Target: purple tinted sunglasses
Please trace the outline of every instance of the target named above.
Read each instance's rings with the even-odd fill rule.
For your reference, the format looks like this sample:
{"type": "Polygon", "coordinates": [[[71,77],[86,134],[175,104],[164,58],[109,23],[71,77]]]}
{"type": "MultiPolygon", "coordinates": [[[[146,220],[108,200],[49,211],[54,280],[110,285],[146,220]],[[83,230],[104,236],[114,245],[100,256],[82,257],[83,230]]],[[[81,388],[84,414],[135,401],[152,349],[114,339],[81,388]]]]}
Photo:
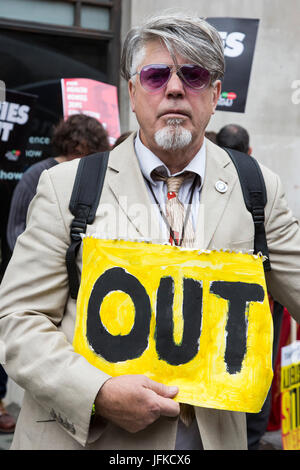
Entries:
{"type": "Polygon", "coordinates": [[[185,64],[180,66],[159,64],[151,64],[143,67],[140,72],[136,72],[133,76],[137,74],[140,76],[140,81],[143,88],[149,92],[153,92],[158,90],[167,85],[168,82],[172,74],[173,69],[175,69],[178,76],[183,82],[188,87],[195,90],[201,90],[205,88],[209,85],[211,76],[209,71],[200,66],[191,64],[185,64]]]}

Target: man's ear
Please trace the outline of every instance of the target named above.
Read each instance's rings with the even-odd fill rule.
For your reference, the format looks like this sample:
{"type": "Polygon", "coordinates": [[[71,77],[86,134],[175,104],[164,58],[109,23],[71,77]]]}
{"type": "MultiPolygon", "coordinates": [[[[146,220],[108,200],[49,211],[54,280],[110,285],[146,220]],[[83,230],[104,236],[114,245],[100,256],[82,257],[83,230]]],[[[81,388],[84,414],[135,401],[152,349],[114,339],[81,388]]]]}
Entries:
{"type": "Polygon", "coordinates": [[[133,80],[130,79],[128,83],[128,89],[130,101],[132,112],[136,113],[135,112],[135,83],[134,85],[133,80]]]}
{"type": "Polygon", "coordinates": [[[219,98],[221,93],[221,89],[222,85],[221,80],[216,80],[213,86],[213,110],[212,114],[215,114],[215,110],[217,106],[219,98]]]}

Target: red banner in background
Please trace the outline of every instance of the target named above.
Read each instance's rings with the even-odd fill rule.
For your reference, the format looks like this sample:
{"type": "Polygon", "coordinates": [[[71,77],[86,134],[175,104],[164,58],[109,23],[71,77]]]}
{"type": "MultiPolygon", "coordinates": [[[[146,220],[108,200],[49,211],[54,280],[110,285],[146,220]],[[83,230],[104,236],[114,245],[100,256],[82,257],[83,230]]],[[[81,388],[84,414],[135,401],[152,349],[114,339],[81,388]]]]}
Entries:
{"type": "Polygon", "coordinates": [[[118,102],[117,91],[117,87],[90,79],[78,78],[61,79],[62,89],[63,113],[65,119],[74,114],[83,113],[93,117],[100,121],[107,131],[109,138],[110,144],[113,145],[115,141],[120,135],[120,126],[118,102]]]}

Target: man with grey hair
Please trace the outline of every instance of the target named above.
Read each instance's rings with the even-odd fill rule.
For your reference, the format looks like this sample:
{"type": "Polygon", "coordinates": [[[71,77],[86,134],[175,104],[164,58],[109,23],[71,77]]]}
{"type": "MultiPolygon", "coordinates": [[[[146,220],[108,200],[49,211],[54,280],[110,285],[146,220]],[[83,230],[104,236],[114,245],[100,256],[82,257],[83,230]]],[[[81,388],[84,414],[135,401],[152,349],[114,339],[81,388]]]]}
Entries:
{"type": "MultiPolygon", "coordinates": [[[[36,196],[31,205],[26,231],[18,240],[0,292],[0,333],[6,347],[6,369],[9,375],[26,390],[13,444],[14,449],[243,449],[247,446],[245,415],[239,412],[198,407],[185,407],[173,400],[179,389],[175,386],[170,387],[142,375],[125,375],[110,377],[74,351],[72,344],[76,314],[75,301],[69,296],[65,254],[70,242],[69,230],[72,220],[69,203],[78,163],[73,162],[60,165],[42,174],[36,196]]],[[[179,246],[209,249],[251,250],[253,246],[253,221],[245,206],[236,171],[226,152],[205,138],[205,130],[217,106],[224,69],[224,58],[222,42],[216,30],[203,19],[178,14],[153,17],[127,34],[122,57],[122,75],[127,80],[131,105],[139,124],[139,129],[111,152],[101,197],[95,220],[88,228],[88,233],[107,236],[103,228],[104,206],[126,214],[129,239],[150,239],[157,244],[170,242],[179,246]],[[174,200],[174,192],[167,190],[166,178],[182,182],[177,197],[183,205],[188,204],[184,227],[177,231],[169,223],[165,213],[165,199],[174,200]],[[143,208],[143,214],[155,213],[152,225],[138,221],[130,208],[138,202],[143,208]],[[204,210],[204,218],[200,216],[200,200],[204,210]],[[152,233],[153,225],[160,228],[152,233]]],[[[299,317],[299,283],[300,237],[297,224],[286,205],[278,177],[263,167],[268,193],[266,210],[267,232],[272,269],[267,278],[269,290],[276,292],[294,315],[299,317]]],[[[79,273],[83,265],[79,255],[77,264],[79,273]]]]}

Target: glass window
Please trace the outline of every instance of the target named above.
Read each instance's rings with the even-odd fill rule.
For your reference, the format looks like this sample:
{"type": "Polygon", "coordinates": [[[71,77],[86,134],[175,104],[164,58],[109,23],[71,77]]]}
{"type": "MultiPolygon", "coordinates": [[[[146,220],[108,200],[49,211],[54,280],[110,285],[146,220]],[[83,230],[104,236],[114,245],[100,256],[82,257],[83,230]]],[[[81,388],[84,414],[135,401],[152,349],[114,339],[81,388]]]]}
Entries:
{"type": "MultiPolygon", "coordinates": [[[[49,140],[54,126],[62,115],[61,78],[87,78],[102,82],[108,82],[108,41],[48,34],[44,33],[35,33],[16,31],[0,31],[0,47],[1,65],[0,78],[6,85],[7,90],[19,91],[38,96],[32,123],[32,134],[35,138],[28,147],[27,160],[30,164],[35,163],[41,159],[52,156],[53,150],[49,144],[49,140]],[[41,145],[39,138],[46,141],[41,145]]],[[[0,156],[0,171],[1,169],[1,154],[0,156]]],[[[0,212],[2,202],[0,198],[0,212]]]]}
{"type": "Polygon", "coordinates": [[[16,31],[0,31],[0,53],[2,64],[0,75],[0,79],[5,82],[7,88],[17,89],[21,86],[31,86],[37,82],[63,78],[77,77],[86,78],[107,82],[108,78],[108,62],[107,57],[108,41],[72,37],[42,33],[36,33],[16,31]]]}
{"type": "Polygon", "coordinates": [[[81,26],[84,28],[102,30],[110,30],[110,10],[107,8],[101,8],[93,6],[87,5],[82,5],[81,14],[81,26]]]}
{"type": "Polygon", "coordinates": [[[60,2],[33,0],[15,0],[3,1],[0,2],[0,17],[17,20],[36,22],[68,26],[73,26],[74,22],[74,5],[66,2],[60,2]]]}

